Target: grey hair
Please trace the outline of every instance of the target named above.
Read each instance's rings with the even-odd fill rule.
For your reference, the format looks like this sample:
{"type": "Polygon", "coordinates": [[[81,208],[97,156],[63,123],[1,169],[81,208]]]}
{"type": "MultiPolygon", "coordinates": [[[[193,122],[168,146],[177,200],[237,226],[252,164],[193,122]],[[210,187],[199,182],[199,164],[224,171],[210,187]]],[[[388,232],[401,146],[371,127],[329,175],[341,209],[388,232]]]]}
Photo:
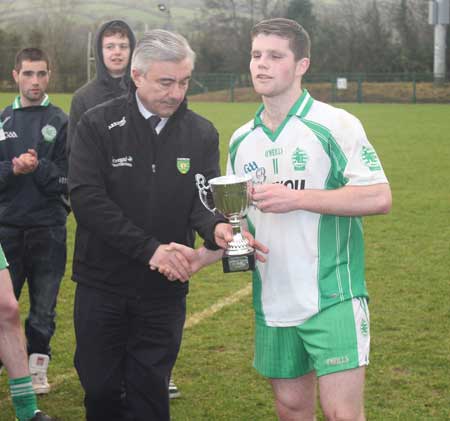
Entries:
{"type": "Polygon", "coordinates": [[[139,73],[144,74],[148,71],[151,62],[169,61],[170,62],[180,62],[187,58],[191,61],[194,66],[196,54],[191,48],[187,40],[182,35],[161,29],[155,29],[144,33],[143,37],[138,41],[132,56],[131,68],[136,69],[139,73]]]}

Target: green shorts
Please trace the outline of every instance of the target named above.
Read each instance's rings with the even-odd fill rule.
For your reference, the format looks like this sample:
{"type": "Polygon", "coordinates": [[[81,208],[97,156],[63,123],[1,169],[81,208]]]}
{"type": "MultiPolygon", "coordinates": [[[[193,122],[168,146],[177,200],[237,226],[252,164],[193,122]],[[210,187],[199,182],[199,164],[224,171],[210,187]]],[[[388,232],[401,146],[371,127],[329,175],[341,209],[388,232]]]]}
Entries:
{"type": "Polygon", "coordinates": [[[355,298],[332,306],[313,316],[301,325],[289,327],[271,327],[257,323],[255,327],[255,349],[254,366],[259,373],[266,377],[273,378],[294,378],[302,376],[314,370],[318,376],[346,370],[368,365],[370,344],[369,314],[366,298],[355,298]]]}

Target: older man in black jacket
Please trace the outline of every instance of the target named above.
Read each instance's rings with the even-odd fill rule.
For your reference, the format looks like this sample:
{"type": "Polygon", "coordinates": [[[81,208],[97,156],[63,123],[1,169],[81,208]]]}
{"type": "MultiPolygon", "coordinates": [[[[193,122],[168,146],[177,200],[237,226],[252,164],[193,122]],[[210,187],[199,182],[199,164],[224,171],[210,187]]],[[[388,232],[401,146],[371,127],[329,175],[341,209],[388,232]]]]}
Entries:
{"type": "Polygon", "coordinates": [[[75,309],[75,324],[77,343],[75,363],[84,390],[87,421],[122,420],[121,384],[125,382],[127,405],[137,421],[170,420],[167,388],[168,376],[179,352],[185,315],[185,299],[188,289],[187,280],[192,272],[220,257],[222,253],[216,245],[223,246],[232,239],[231,227],[207,211],[199,200],[194,177],[195,173],[202,173],[209,179],[219,174],[218,133],[211,123],[188,109],[185,97],[193,67],[195,55],[184,38],[167,31],[155,30],[147,33],[137,46],[132,59],[132,78],[136,87],[128,96],[115,99],[86,112],[78,125],[70,156],[69,190],[77,227],[72,279],[77,282],[75,309]],[[196,251],[192,250],[195,229],[205,240],[205,245],[196,251]],[[173,283],[155,268],[179,280],[173,283]],[[167,247],[171,243],[176,243],[177,247],[167,247]]]}

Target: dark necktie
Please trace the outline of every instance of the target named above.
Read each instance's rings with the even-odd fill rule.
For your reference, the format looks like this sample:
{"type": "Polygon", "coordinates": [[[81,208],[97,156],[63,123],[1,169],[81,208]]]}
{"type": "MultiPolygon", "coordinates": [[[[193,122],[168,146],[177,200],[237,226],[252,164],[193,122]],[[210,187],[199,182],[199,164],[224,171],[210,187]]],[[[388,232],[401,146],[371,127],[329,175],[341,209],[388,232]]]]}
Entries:
{"type": "Polygon", "coordinates": [[[156,133],[156,128],[161,120],[161,118],[157,115],[151,115],[148,120],[151,128],[152,130],[155,135],[158,135],[157,131],[156,133]]]}

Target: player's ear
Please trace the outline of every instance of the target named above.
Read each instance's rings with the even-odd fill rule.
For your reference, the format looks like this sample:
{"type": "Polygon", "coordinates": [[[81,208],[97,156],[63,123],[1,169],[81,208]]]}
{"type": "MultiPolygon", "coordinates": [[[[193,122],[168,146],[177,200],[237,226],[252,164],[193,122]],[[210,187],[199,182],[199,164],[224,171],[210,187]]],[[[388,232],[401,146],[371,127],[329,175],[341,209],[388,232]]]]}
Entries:
{"type": "Polygon", "coordinates": [[[298,76],[302,76],[306,73],[309,68],[310,64],[310,59],[306,57],[299,60],[296,65],[296,73],[298,76]]]}

